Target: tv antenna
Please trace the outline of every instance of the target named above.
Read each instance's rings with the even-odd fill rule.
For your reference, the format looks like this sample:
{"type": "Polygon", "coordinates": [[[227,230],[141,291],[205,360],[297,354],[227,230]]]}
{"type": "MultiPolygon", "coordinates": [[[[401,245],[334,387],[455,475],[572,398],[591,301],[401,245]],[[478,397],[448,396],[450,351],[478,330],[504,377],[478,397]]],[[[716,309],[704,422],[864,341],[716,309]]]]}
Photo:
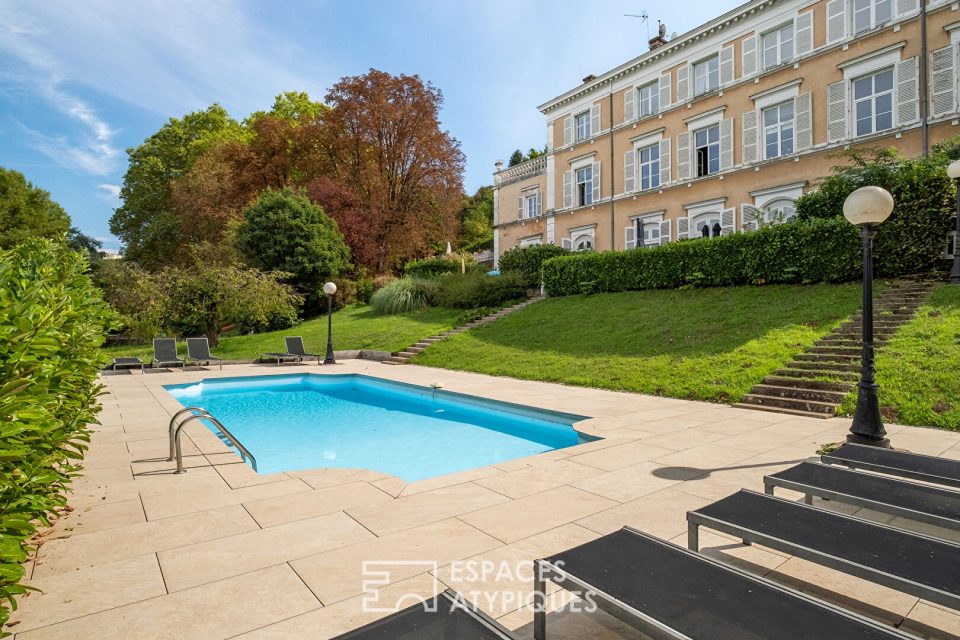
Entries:
{"type": "Polygon", "coordinates": [[[641,14],[624,14],[624,17],[631,17],[640,19],[642,24],[646,25],[647,34],[648,40],[650,35],[649,32],[649,14],[645,11],[641,11],[641,14]]]}

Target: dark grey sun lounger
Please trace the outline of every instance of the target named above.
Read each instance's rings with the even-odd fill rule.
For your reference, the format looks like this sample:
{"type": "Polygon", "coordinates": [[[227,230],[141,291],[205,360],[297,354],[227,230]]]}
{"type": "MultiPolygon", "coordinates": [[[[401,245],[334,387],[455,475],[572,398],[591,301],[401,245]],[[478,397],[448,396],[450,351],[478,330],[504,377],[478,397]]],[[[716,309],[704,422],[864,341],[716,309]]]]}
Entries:
{"type": "Polygon", "coordinates": [[[960,531],[960,492],[879,475],[808,462],[804,462],[783,471],[769,475],[764,478],[765,493],[773,495],[776,486],[804,493],[809,504],[814,496],[872,509],[876,511],[960,531]]]}
{"type": "Polygon", "coordinates": [[[960,488],[960,461],[899,451],[877,447],[852,444],[845,444],[832,452],[821,457],[822,461],[827,464],[844,465],[851,468],[860,469],[960,488]]]}
{"type": "Polygon", "coordinates": [[[113,371],[116,371],[117,367],[134,368],[139,367],[142,373],[144,365],[143,361],[138,357],[114,357],[111,367],[113,371]]]}
{"type": "Polygon", "coordinates": [[[285,361],[292,361],[298,364],[302,364],[302,357],[296,354],[281,352],[266,352],[260,354],[260,360],[268,359],[275,360],[278,366],[285,361]]]}
{"type": "Polygon", "coordinates": [[[155,338],[153,341],[153,357],[151,361],[151,369],[155,364],[162,367],[166,364],[178,364],[185,367],[184,359],[177,357],[176,339],[172,338],[155,338]]]}
{"type": "Polygon", "coordinates": [[[698,527],[703,526],[780,551],[955,609],[960,609],[960,545],[787,500],[746,490],[742,490],[719,501],[687,513],[689,545],[692,550],[698,549],[698,527]]]}
{"type": "Polygon", "coordinates": [[[317,358],[318,365],[320,363],[322,356],[319,354],[307,353],[301,336],[293,336],[291,337],[285,337],[285,344],[288,352],[298,356],[302,359],[305,358],[317,358]]]}
{"type": "MultiPolygon", "coordinates": [[[[538,562],[539,574],[598,607],[657,640],[810,640],[816,638],[835,640],[855,640],[906,639],[910,637],[891,628],[685,549],[629,528],[624,529],[538,562]]],[[[534,637],[538,640],[546,639],[546,616],[541,609],[535,613],[534,637]]],[[[543,593],[542,584],[534,590],[543,593]]]]}
{"type": "Polygon", "coordinates": [[[516,640],[509,632],[487,615],[471,606],[462,598],[458,599],[455,592],[446,591],[424,603],[419,603],[335,638],[334,640],[516,640]]]}
{"type": "Polygon", "coordinates": [[[187,338],[187,360],[195,362],[199,370],[201,363],[208,365],[213,361],[217,361],[222,371],[222,359],[212,356],[209,349],[209,343],[206,337],[200,338],[187,338]]]}

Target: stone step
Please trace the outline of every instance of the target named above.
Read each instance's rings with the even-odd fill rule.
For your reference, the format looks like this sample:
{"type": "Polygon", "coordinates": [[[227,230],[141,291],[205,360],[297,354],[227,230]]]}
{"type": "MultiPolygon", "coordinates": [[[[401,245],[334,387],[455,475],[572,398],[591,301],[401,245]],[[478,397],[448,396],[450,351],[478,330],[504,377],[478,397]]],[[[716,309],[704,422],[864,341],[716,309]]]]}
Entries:
{"type": "Polygon", "coordinates": [[[735,408],[746,409],[761,411],[772,412],[803,417],[826,419],[833,417],[831,414],[820,413],[791,408],[769,406],[767,405],[742,402],[731,405],[735,408]]]}
{"type": "Polygon", "coordinates": [[[858,357],[862,350],[858,347],[825,346],[814,346],[807,349],[807,353],[822,354],[844,356],[853,356],[858,357]]]}
{"type": "Polygon", "coordinates": [[[417,352],[414,352],[407,350],[398,353],[397,356],[402,358],[409,359],[417,355],[417,352]]]}
{"type": "Polygon", "coordinates": [[[836,412],[836,403],[830,402],[822,402],[811,400],[796,399],[777,396],[769,396],[750,393],[741,398],[741,403],[746,405],[763,406],[778,409],[789,409],[833,416],[836,412]]]}
{"type": "Polygon", "coordinates": [[[424,349],[424,347],[411,346],[411,347],[406,348],[403,353],[411,353],[416,354],[421,353],[424,349]]]}
{"type": "Polygon", "coordinates": [[[798,387],[780,386],[764,384],[757,384],[751,390],[751,395],[755,395],[790,398],[800,400],[808,400],[820,402],[831,402],[835,404],[841,403],[847,394],[843,391],[831,391],[798,387]]]}
{"type": "Polygon", "coordinates": [[[848,364],[859,359],[859,356],[839,356],[827,354],[815,354],[804,353],[795,355],[793,360],[810,363],[829,363],[848,364]]]}
{"type": "Polygon", "coordinates": [[[830,375],[834,373],[845,373],[858,370],[860,364],[848,362],[847,363],[839,362],[814,362],[793,360],[784,364],[785,368],[800,370],[813,371],[821,372],[826,375],[830,375]]]}
{"type": "Polygon", "coordinates": [[[427,348],[436,342],[434,341],[421,341],[419,342],[414,344],[412,348],[418,348],[422,350],[427,348]]]}
{"type": "Polygon", "coordinates": [[[788,387],[817,390],[844,392],[845,393],[850,391],[856,386],[849,382],[838,382],[806,379],[802,378],[772,376],[768,376],[763,379],[763,384],[781,387],[788,387]]]}
{"type": "Polygon", "coordinates": [[[407,363],[407,359],[399,357],[392,357],[384,361],[385,364],[394,365],[401,365],[407,363]]]}
{"type": "Polygon", "coordinates": [[[805,370],[785,368],[775,370],[774,374],[781,377],[808,378],[829,377],[844,381],[855,381],[859,379],[859,375],[855,372],[845,373],[833,373],[827,374],[820,371],[805,370]]]}

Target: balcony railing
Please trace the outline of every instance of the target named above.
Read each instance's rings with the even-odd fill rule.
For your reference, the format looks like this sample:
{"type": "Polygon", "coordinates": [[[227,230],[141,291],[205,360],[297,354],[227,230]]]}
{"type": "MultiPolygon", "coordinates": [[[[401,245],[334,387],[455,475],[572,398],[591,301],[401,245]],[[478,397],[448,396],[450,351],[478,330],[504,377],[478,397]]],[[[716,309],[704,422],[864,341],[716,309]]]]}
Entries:
{"type": "Polygon", "coordinates": [[[499,184],[502,184],[543,174],[546,170],[547,159],[545,155],[521,163],[512,167],[502,170],[496,174],[499,184]]]}

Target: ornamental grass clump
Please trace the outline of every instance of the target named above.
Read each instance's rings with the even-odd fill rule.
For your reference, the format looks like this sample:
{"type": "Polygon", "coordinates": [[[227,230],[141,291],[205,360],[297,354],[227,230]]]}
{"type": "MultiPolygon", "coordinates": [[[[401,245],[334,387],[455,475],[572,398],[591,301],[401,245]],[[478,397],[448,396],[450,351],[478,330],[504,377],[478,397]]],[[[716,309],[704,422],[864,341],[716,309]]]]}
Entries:
{"type": "Polygon", "coordinates": [[[382,315],[403,313],[431,306],[435,303],[435,299],[439,286],[435,280],[410,277],[405,277],[390,282],[378,290],[372,295],[370,303],[376,313],[382,315]]]}

